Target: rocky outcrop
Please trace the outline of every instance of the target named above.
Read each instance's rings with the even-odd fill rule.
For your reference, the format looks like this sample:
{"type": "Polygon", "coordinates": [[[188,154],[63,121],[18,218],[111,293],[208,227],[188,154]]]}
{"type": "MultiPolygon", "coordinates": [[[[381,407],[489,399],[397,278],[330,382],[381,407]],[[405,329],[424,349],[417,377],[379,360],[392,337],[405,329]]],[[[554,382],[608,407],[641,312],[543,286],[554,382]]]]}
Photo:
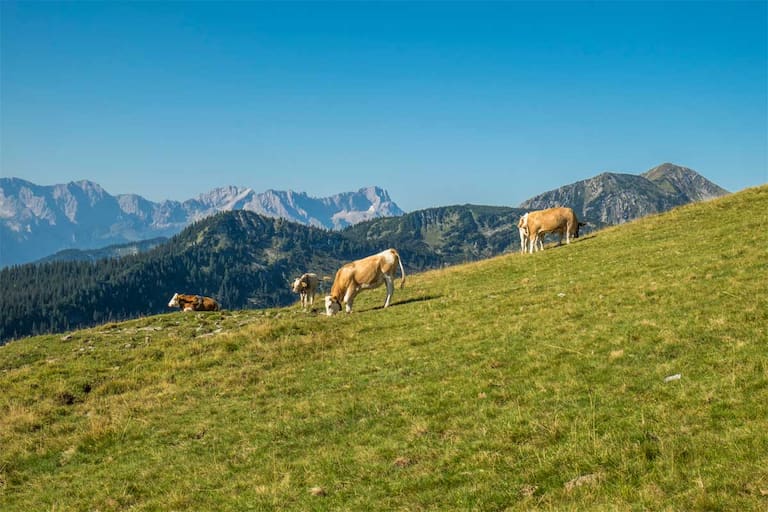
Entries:
{"type": "Polygon", "coordinates": [[[595,227],[623,223],[650,214],[662,212],[687,203],[718,197],[729,193],[689,168],[667,163],[654,168],[641,175],[623,174],[607,172],[586,180],[580,181],[536,196],[522,203],[519,207],[528,210],[544,209],[555,206],[568,206],[574,209],[578,217],[595,227]]]}

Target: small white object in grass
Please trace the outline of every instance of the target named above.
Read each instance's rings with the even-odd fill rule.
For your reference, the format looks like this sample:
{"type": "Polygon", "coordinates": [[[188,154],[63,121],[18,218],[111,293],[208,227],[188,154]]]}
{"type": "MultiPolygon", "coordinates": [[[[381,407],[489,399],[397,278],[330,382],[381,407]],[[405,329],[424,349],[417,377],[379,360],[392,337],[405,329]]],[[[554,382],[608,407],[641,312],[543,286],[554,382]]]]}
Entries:
{"type": "Polygon", "coordinates": [[[681,379],[681,374],[678,373],[678,374],[671,375],[664,378],[664,383],[668,382],[681,379]]]}

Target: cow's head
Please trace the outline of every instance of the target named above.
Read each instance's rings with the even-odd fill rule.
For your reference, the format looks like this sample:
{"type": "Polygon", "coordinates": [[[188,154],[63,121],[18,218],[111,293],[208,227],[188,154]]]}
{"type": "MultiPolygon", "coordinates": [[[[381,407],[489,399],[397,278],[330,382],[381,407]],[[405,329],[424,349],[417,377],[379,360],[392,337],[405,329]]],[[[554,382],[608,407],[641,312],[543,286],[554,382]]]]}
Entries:
{"type": "Polygon", "coordinates": [[[301,277],[295,279],[292,285],[292,290],[294,293],[298,293],[307,285],[303,282],[301,277]]]}
{"type": "Polygon", "coordinates": [[[178,295],[180,294],[176,293],[175,293],[171,299],[168,304],[168,307],[179,307],[178,295]]]}
{"type": "Polygon", "coordinates": [[[338,298],[329,295],[325,297],[325,301],[326,315],[331,316],[341,311],[341,304],[338,298]]]}
{"type": "Polygon", "coordinates": [[[574,235],[573,233],[574,238],[578,238],[579,236],[579,231],[581,227],[586,225],[586,223],[582,222],[577,222],[576,227],[574,235]]]}

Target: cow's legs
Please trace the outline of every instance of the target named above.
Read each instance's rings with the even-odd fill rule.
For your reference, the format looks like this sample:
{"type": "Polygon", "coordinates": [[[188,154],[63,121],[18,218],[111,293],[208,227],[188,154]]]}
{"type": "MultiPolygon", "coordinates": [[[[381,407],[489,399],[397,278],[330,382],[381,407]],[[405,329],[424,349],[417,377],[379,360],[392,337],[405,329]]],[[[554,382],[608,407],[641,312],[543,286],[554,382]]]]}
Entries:
{"type": "Polygon", "coordinates": [[[534,253],[537,249],[537,245],[536,247],[537,242],[541,243],[540,235],[538,231],[531,236],[529,232],[530,253],[534,253]]]}
{"type": "Polygon", "coordinates": [[[394,288],[393,278],[388,275],[384,276],[387,291],[386,300],[385,298],[384,308],[389,307],[391,299],[393,294],[394,288]]]}
{"type": "Polygon", "coordinates": [[[354,286],[350,286],[347,290],[344,297],[345,309],[346,313],[351,313],[354,299],[356,292],[354,286]]]}
{"type": "Polygon", "coordinates": [[[527,243],[525,230],[523,228],[519,228],[520,242],[521,252],[524,253],[526,252],[526,247],[527,243]]]}

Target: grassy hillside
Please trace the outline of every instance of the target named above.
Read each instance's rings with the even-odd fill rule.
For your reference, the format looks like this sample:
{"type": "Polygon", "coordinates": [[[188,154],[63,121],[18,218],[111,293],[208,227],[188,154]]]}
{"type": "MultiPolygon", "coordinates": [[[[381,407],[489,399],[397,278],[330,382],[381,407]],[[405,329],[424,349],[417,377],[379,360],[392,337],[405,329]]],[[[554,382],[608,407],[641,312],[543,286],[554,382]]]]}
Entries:
{"type": "Polygon", "coordinates": [[[519,249],[517,222],[523,211],[511,208],[465,205],[423,210],[399,217],[374,219],[340,232],[320,229],[240,210],[220,213],[193,224],[171,239],[149,251],[123,257],[88,261],[83,258],[96,252],[105,255],[126,249],[123,245],[89,253],[82,252],[71,261],[61,259],[39,264],[30,264],[0,269],[0,344],[13,339],[99,325],[108,321],[119,321],[167,312],[167,302],[175,292],[200,294],[214,297],[225,309],[261,308],[287,306],[297,297],[289,288],[293,279],[308,271],[331,278],[342,263],[394,246],[408,263],[410,271],[423,270],[479,260],[519,249]]]}
{"type": "Polygon", "coordinates": [[[566,246],[531,255],[515,254],[411,276],[405,289],[395,291],[394,306],[382,311],[383,289],[361,293],[353,315],[329,318],[294,307],[204,314],[166,314],[59,335],[23,339],[0,348],[0,510],[65,510],[765,510],[768,505],[768,239],[768,187],[762,187],[595,233],[566,246]]]}

